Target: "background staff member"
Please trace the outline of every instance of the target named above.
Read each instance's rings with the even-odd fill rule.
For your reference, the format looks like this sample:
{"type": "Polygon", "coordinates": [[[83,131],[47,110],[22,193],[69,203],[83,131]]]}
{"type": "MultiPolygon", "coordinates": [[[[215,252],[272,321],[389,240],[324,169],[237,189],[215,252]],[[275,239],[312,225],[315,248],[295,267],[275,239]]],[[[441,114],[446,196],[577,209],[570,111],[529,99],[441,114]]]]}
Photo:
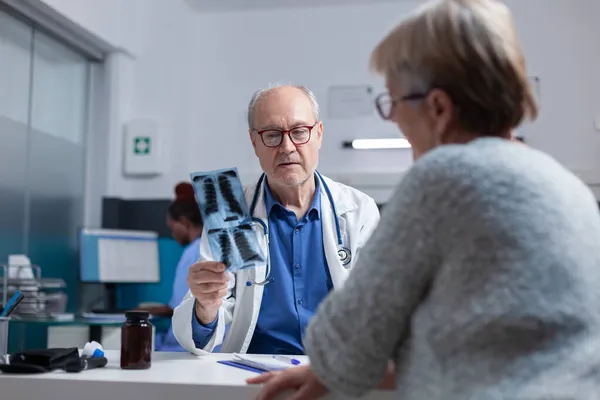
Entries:
{"type": "MultiPolygon", "coordinates": [[[[202,218],[194,194],[193,186],[189,183],[179,183],[175,189],[176,197],[169,208],[166,222],[172,233],[174,239],[185,248],[177,266],[173,284],[172,295],[168,305],[149,309],[151,313],[156,315],[171,316],[175,307],[179,304],[189,289],[186,281],[189,267],[199,260],[199,248],[203,225],[202,218]]],[[[178,342],[173,334],[172,323],[166,333],[157,333],[155,347],[157,351],[186,351],[178,342]]]]}

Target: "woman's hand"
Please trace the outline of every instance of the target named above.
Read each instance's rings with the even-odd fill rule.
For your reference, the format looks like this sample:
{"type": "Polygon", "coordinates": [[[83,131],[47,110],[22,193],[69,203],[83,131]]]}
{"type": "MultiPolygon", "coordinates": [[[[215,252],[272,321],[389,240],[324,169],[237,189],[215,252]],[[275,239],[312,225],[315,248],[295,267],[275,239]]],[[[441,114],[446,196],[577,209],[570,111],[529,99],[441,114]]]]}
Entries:
{"type": "Polygon", "coordinates": [[[287,369],[281,372],[268,372],[254,378],[249,378],[246,382],[250,384],[264,384],[263,388],[259,394],[256,400],[269,400],[274,399],[282,392],[289,390],[295,390],[295,394],[288,399],[291,400],[308,400],[317,399],[328,393],[328,389],[320,382],[315,374],[309,366],[301,366],[287,369]]]}
{"type": "MultiPolygon", "coordinates": [[[[246,382],[250,384],[264,384],[263,388],[259,394],[256,400],[270,400],[274,399],[283,392],[290,390],[295,390],[295,394],[288,399],[291,400],[306,400],[317,399],[327,394],[329,390],[319,381],[316,375],[309,366],[302,366],[288,369],[281,372],[270,372],[264,373],[257,377],[247,379],[246,382]]],[[[395,390],[397,377],[394,363],[390,361],[384,378],[377,387],[377,389],[384,390],[395,390]]]]}

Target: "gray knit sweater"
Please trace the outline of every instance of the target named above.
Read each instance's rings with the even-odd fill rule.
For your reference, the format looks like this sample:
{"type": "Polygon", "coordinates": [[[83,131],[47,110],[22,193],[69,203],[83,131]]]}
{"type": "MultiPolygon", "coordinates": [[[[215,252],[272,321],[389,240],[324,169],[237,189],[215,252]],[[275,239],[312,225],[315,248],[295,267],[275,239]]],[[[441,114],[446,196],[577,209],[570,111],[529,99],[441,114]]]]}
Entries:
{"type": "Polygon", "coordinates": [[[332,293],[324,302],[307,330],[305,345],[315,372],[331,390],[358,397],[378,385],[391,358],[397,365],[398,398],[406,400],[523,399],[600,399],[600,214],[594,197],[583,183],[550,157],[521,144],[495,138],[482,138],[465,145],[443,146],[426,154],[408,172],[384,209],[380,224],[365,247],[343,288],[332,293]]]}

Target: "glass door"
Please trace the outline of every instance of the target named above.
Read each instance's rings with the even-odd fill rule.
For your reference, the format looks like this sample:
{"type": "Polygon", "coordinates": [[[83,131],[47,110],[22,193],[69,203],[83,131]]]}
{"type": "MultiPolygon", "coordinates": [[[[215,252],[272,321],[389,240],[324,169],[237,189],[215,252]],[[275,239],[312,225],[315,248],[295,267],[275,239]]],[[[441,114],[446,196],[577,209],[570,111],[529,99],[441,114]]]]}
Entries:
{"type": "Polygon", "coordinates": [[[0,264],[5,264],[9,254],[26,254],[33,263],[40,266],[43,277],[61,278],[67,283],[68,311],[77,310],[79,281],[77,252],[78,232],[83,222],[86,154],[86,131],[88,107],[88,87],[90,64],[88,59],[52,37],[34,28],[26,22],[0,10],[0,264]]]}
{"type": "Polygon", "coordinates": [[[33,29],[23,23],[0,11],[0,263],[6,263],[9,254],[19,254],[25,251],[26,174],[28,149],[29,109],[31,86],[31,70],[33,29]]]}
{"type": "Polygon", "coordinates": [[[28,232],[26,246],[30,258],[40,265],[43,276],[64,278],[69,290],[69,308],[74,312],[77,307],[79,279],[77,250],[78,232],[83,223],[85,172],[85,140],[86,134],[89,60],[52,38],[36,30],[33,37],[33,57],[31,127],[30,131],[27,179],[29,198],[29,211],[26,228],[28,232]]]}

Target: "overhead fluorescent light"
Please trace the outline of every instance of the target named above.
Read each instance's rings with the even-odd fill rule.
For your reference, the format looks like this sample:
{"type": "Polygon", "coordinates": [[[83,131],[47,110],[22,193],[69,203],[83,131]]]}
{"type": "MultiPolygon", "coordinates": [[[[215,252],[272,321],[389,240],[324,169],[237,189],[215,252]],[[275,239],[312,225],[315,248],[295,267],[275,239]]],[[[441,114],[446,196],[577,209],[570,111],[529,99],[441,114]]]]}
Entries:
{"type": "Polygon", "coordinates": [[[360,149],[404,149],[411,148],[410,143],[406,139],[400,138],[384,138],[382,139],[357,139],[352,141],[348,141],[343,143],[343,147],[347,148],[360,149]]]}

